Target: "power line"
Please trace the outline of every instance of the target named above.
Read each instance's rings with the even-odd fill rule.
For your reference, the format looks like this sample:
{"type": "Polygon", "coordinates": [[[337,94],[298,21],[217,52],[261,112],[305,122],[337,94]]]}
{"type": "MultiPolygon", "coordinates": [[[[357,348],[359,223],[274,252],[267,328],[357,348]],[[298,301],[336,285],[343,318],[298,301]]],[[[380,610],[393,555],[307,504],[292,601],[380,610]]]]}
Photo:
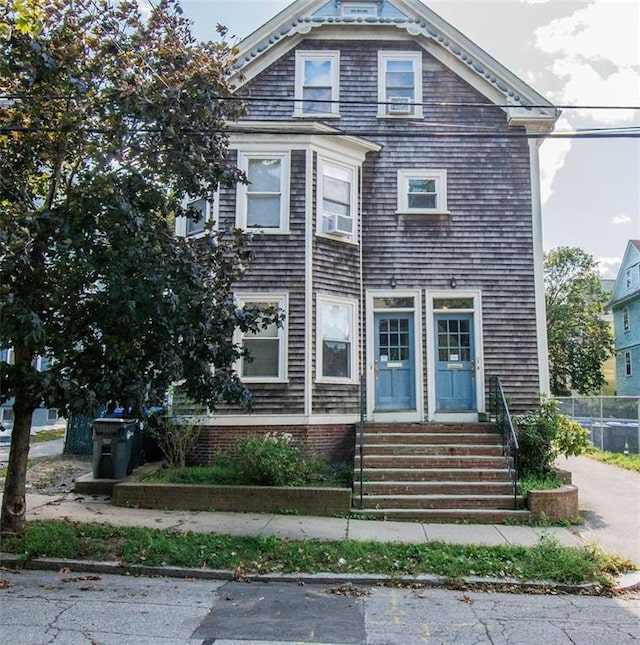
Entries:
{"type": "MultiPolygon", "coordinates": [[[[247,127],[235,130],[228,128],[215,128],[207,130],[183,128],[179,131],[185,134],[199,134],[222,133],[231,134],[235,132],[258,135],[269,134],[281,136],[312,136],[332,137],[353,136],[367,138],[439,139],[437,138],[490,139],[596,139],[640,138],[640,126],[626,128],[590,129],[549,133],[521,132],[473,131],[464,132],[441,130],[415,131],[394,131],[382,129],[374,130],[338,130],[326,132],[319,132],[314,130],[253,128],[247,127]]],[[[0,133],[36,133],[41,132],[54,133],[64,131],[68,132],[70,128],[32,126],[0,126],[0,133]]],[[[109,134],[116,131],[113,129],[81,127],[72,131],[83,134],[109,134]]],[[[158,134],[163,132],[163,128],[144,127],[125,131],[131,135],[158,134]]],[[[241,125],[246,126],[249,122],[245,121],[241,125]]]]}

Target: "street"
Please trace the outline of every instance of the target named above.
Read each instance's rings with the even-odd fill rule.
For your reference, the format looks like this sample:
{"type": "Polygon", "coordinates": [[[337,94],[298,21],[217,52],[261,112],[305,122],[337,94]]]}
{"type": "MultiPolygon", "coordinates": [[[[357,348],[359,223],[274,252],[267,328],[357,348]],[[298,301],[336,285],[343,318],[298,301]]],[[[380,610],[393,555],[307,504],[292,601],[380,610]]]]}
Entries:
{"type": "Polygon", "coordinates": [[[551,595],[524,595],[424,589],[336,587],[328,584],[300,585],[289,583],[250,583],[82,574],[72,572],[4,571],[0,572],[0,642],[18,645],[62,644],[66,645],[239,644],[308,643],[381,645],[433,643],[491,644],[631,644],[640,640],[640,594],[617,598],[551,595]]]}

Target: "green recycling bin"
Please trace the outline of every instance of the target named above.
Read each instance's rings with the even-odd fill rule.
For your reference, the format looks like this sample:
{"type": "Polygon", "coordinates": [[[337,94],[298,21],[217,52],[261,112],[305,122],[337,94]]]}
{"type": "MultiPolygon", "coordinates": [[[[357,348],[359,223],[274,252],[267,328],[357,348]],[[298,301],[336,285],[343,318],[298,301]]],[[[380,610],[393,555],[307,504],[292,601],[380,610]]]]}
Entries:
{"type": "Polygon", "coordinates": [[[93,479],[123,479],[131,472],[132,450],[134,437],[138,429],[139,422],[134,419],[108,418],[95,419],[92,426],[93,444],[93,479]]]}

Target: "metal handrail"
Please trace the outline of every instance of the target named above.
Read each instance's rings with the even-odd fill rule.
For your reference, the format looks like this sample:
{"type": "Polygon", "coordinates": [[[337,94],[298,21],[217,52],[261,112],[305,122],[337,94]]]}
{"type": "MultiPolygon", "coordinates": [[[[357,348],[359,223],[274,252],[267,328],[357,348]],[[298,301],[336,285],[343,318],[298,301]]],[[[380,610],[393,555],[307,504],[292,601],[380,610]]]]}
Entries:
{"type": "Polygon", "coordinates": [[[517,491],[519,446],[516,434],[500,378],[496,376],[490,378],[490,398],[489,405],[491,416],[502,436],[502,449],[503,455],[507,461],[514,499],[514,509],[518,509],[517,491]]]}
{"type": "Polygon", "coordinates": [[[359,508],[363,510],[363,467],[364,445],[364,435],[366,411],[366,392],[365,387],[366,385],[364,373],[360,377],[360,409],[359,432],[359,508]]]}

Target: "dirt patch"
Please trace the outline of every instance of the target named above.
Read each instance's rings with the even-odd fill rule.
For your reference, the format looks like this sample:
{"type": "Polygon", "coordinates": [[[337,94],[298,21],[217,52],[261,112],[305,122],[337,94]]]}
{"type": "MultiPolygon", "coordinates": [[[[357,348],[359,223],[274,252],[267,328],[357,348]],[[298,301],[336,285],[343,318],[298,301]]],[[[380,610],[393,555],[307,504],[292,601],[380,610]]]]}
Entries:
{"type": "MultiPolygon", "coordinates": [[[[57,455],[36,458],[29,460],[26,483],[28,492],[35,492],[39,494],[52,495],[71,491],[76,478],[91,472],[92,466],[92,457],[88,455],[57,455]]],[[[0,486],[4,487],[4,473],[0,480],[0,486]]]]}

